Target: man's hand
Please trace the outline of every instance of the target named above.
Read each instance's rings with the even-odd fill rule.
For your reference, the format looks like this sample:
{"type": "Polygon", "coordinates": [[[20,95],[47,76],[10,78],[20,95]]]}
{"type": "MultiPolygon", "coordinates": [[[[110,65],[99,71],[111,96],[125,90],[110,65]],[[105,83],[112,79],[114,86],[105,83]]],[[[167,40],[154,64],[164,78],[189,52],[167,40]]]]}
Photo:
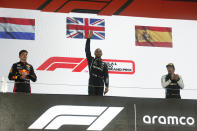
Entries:
{"type": "Polygon", "coordinates": [[[109,87],[106,87],[104,93],[105,94],[109,91],[109,87]]]}
{"type": "Polygon", "coordinates": [[[178,80],[179,77],[177,73],[175,76],[175,80],[178,80]]]}
{"type": "Polygon", "coordinates": [[[93,31],[90,31],[87,38],[91,38],[93,35],[93,31]]]}
{"type": "Polygon", "coordinates": [[[171,80],[175,80],[175,74],[171,74],[171,80]]]}
{"type": "Polygon", "coordinates": [[[25,79],[28,74],[27,72],[22,72],[22,76],[20,77],[21,79],[25,79]]]}
{"type": "Polygon", "coordinates": [[[27,76],[23,75],[19,78],[21,79],[25,79],[26,77],[27,76]]]}

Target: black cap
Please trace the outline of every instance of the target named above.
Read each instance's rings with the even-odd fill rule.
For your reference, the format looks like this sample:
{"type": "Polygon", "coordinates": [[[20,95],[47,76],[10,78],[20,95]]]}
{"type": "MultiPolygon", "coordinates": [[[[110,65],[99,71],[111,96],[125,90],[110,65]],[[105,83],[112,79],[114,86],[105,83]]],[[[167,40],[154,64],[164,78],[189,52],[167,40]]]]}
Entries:
{"type": "Polygon", "coordinates": [[[174,64],[172,63],[170,63],[166,65],[166,68],[171,67],[173,67],[175,70],[174,64]]]}

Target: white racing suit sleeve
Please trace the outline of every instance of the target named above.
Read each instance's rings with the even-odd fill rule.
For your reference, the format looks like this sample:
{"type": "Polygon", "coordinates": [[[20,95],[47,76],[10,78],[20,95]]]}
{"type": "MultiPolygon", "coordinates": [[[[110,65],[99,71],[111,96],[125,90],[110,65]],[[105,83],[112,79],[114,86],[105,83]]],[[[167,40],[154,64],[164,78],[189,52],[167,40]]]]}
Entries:
{"type": "Polygon", "coordinates": [[[177,82],[178,84],[181,88],[182,90],[184,88],[184,84],[181,76],[179,74],[179,80],[177,82]]]}
{"type": "Polygon", "coordinates": [[[162,76],[161,81],[162,87],[165,88],[171,83],[171,82],[170,78],[167,82],[166,80],[165,82],[166,76],[167,75],[162,76]]]}

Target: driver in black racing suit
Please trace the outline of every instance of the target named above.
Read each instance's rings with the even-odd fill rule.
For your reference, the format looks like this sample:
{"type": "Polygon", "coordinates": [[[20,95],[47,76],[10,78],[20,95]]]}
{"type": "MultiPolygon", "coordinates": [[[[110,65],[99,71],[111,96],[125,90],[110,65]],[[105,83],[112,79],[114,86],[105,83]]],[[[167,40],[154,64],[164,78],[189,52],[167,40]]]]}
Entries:
{"type": "Polygon", "coordinates": [[[14,87],[13,92],[20,92],[31,93],[30,81],[31,79],[34,83],[37,79],[37,77],[35,73],[34,72],[33,66],[29,64],[26,62],[27,58],[27,56],[28,52],[25,50],[21,50],[19,53],[20,62],[18,62],[14,64],[13,64],[8,77],[10,81],[11,80],[14,80],[15,82],[15,83],[14,87]]]}
{"type": "Polygon", "coordinates": [[[98,47],[95,51],[95,58],[91,56],[90,47],[90,39],[94,33],[91,31],[88,36],[86,43],[86,45],[85,50],[88,63],[89,71],[89,75],[90,75],[89,79],[88,90],[88,95],[95,96],[103,96],[103,92],[105,94],[108,92],[109,88],[109,80],[108,71],[108,67],[106,63],[102,61],[101,57],[102,55],[102,50],[99,48],[98,47]],[[105,91],[104,88],[104,83],[105,85],[105,91]]]}

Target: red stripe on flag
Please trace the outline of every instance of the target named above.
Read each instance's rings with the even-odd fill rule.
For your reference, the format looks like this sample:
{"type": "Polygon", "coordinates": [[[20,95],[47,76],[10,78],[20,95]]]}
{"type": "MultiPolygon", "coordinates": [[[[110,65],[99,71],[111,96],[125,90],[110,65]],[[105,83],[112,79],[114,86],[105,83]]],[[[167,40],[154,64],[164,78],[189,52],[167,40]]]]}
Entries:
{"type": "Polygon", "coordinates": [[[0,17],[0,23],[7,23],[21,25],[30,25],[35,26],[35,19],[31,19],[17,18],[12,18],[0,17]]]}
{"type": "Polygon", "coordinates": [[[90,28],[89,23],[89,19],[87,18],[84,19],[85,23],[84,27],[85,33],[85,38],[87,38],[90,30],[88,29],[90,28]]]}
{"type": "Polygon", "coordinates": [[[136,46],[145,46],[158,47],[172,47],[172,43],[170,42],[152,42],[152,44],[147,42],[136,42],[136,46]]]}
{"type": "Polygon", "coordinates": [[[72,18],[68,17],[66,18],[73,22],[77,24],[78,24],[78,21],[77,21],[72,18]]]}
{"type": "Polygon", "coordinates": [[[87,29],[94,31],[105,31],[105,28],[103,27],[89,26],[77,25],[73,25],[69,24],[67,25],[68,29],[73,30],[86,30],[84,29],[89,30],[87,29]]]}
{"type": "Polygon", "coordinates": [[[135,26],[135,29],[144,30],[158,31],[163,32],[172,32],[172,28],[168,27],[158,27],[144,26],[135,26]]]}
{"type": "Polygon", "coordinates": [[[76,33],[72,35],[70,35],[66,38],[71,38],[79,34],[79,32],[76,33]]]}
{"type": "Polygon", "coordinates": [[[97,32],[93,32],[104,39],[106,37],[104,37],[98,33],[97,32]]]}

